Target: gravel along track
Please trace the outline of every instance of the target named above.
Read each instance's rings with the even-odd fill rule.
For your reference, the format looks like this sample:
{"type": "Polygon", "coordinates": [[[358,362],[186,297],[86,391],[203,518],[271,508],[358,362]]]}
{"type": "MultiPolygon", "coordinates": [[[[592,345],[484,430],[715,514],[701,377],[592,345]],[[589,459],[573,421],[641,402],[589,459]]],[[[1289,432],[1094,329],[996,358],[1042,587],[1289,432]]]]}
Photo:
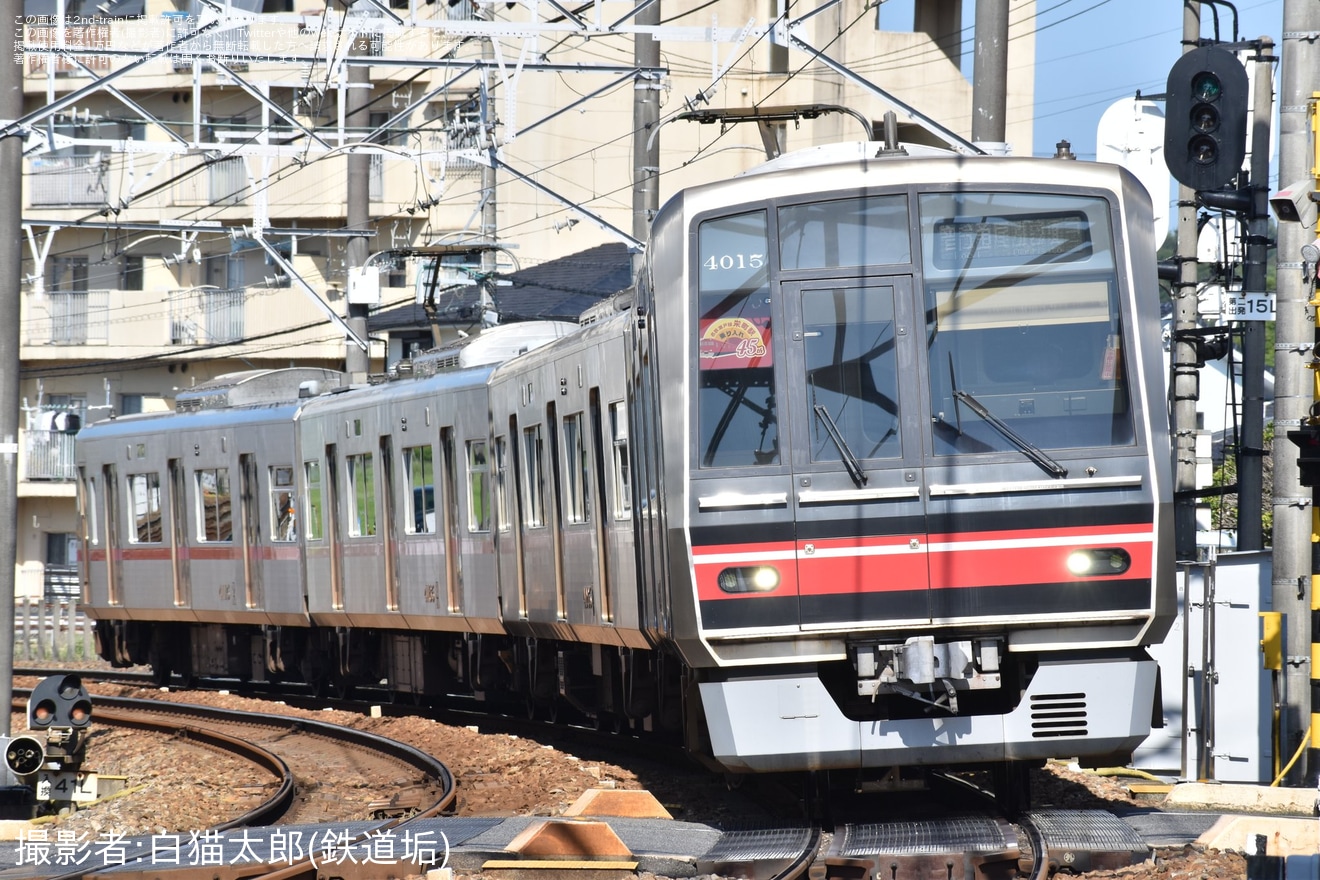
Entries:
{"type": "MultiPolygon", "coordinates": [[[[558,816],[588,788],[607,787],[651,790],[677,819],[727,827],[739,821],[773,821],[781,812],[757,789],[729,790],[722,778],[699,767],[656,763],[605,752],[572,753],[530,738],[483,731],[479,722],[468,726],[447,725],[416,716],[376,718],[340,710],[310,711],[214,692],[168,692],[109,685],[89,685],[95,702],[99,693],[132,696],[299,716],[379,733],[444,760],[459,782],[458,816],[558,816]]],[[[186,834],[224,822],[266,798],[271,776],[242,762],[176,738],[106,727],[94,723],[87,758],[87,769],[126,776],[127,793],[57,820],[50,833],[53,840],[57,829],[94,838],[105,830],[121,834],[186,834]]],[[[1159,850],[1157,863],[1077,875],[1086,880],[1226,880],[1245,877],[1245,864],[1241,855],[1190,846],[1159,850]]],[[[1071,771],[1060,764],[1033,774],[1033,803],[1073,808],[1134,806],[1122,780],[1071,771]]],[[[342,799],[361,811],[380,795],[380,790],[355,790],[356,783],[321,772],[309,778],[320,781],[313,794],[342,799]]],[[[25,719],[15,715],[14,731],[25,729],[25,719]]],[[[15,687],[31,686],[35,681],[18,679],[15,687]]],[[[369,811],[350,818],[369,819],[369,811]]]]}
{"type": "MultiPolygon", "coordinates": [[[[131,834],[188,833],[232,822],[275,796],[289,774],[295,794],[271,821],[288,826],[358,820],[382,813],[381,805],[400,800],[419,808],[430,807],[453,787],[446,769],[418,768],[417,763],[436,763],[423,754],[410,755],[411,747],[381,748],[382,743],[362,742],[379,736],[350,728],[340,733],[324,719],[303,719],[261,711],[260,705],[241,718],[235,709],[225,710],[160,701],[134,700],[135,705],[108,705],[113,701],[101,696],[88,742],[85,769],[125,777],[126,793],[59,820],[61,830],[131,834]],[[248,756],[212,741],[211,734],[254,747],[266,756],[248,756]],[[217,711],[232,714],[217,718],[217,711]]],[[[13,729],[21,729],[25,721],[16,714],[13,729]]]]}

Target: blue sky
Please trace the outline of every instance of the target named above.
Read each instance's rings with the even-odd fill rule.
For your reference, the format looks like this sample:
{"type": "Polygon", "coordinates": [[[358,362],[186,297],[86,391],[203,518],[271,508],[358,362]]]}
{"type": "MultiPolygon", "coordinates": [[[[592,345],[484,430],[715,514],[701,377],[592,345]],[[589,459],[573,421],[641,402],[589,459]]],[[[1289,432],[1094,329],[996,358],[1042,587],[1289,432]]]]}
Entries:
{"type": "MultiPolygon", "coordinates": [[[[1169,68],[1181,53],[1182,3],[1178,0],[1037,0],[1034,155],[1052,155],[1057,141],[1068,139],[1079,158],[1094,159],[1097,123],[1106,108],[1115,101],[1140,91],[1144,94],[1163,93],[1169,68]]],[[[1281,43],[1283,0],[1235,0],[1239,15],[1238,33],[1241,40],[1270,35],[1277,45],[1281,43]]],[[[888,30],[911,30],[913,0],[886,0],[880,8],[882,27],[888,30]]],[[[975,0],[964,0],[964,70],[970,75],[975,0]]],[[[1233,39],[1232,15],[1227,7],[1220,7],[1220,39],[1233,39]]],[[[1202,37],[1213,37],[1213,18],[1209,4],[1202,4],[1202,37]]]]}

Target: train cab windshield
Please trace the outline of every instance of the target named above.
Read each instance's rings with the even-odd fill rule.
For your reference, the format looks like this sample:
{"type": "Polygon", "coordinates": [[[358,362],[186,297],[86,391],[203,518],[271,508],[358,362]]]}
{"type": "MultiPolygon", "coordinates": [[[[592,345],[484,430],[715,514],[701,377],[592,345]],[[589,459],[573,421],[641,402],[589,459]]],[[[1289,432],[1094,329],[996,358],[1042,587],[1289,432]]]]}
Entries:
{"type": "Polygon", "coordinates": [[[1125,380],[1115,258],[1107,203],[1100,198],[1021,192],[924,194],[919,197],[925,306],[925,336],[929,371],[934,453],[938,455],[1023,448],[1058,449],[1131,445],[1135,439],[1125,380]]]}
{"type": "Polygon", "coordinates": [[[701,467],[781,465],[780,430],[785,417],[800,425],[798,454],[810,463],[843,462],[860,482],[858,461],[905,458],[909,447],[936,456],[1020,451],[1058,477],[1064,470],[1043,450],[1127,446],[1136,441],[1124,367],[1118,273],[1109,202],[1100,195],[1035,191],[996,192],[958,190],[848,196],[700,220],[697,239],[697,453],[701,467]],[[903,425],[930,425],[926,436],[905,435],[903,425]]]}

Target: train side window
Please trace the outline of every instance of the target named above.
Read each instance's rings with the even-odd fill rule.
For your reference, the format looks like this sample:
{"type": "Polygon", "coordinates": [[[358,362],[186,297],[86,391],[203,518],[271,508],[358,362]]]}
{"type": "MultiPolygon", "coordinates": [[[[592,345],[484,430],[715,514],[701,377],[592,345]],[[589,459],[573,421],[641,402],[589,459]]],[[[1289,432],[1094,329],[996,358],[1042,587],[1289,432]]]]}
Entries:
{"type": "Polygon", "coordinates": [[[544,497],[543,493],[544,483],[543,442],[540,424],[523,429],[523,453],[522,460],[524,464],[523,497],[523,510],[525,525],[530,528],[545,526],[544,497]]]}
{"type": "Polygon", "coordinates": [[[435,532],[435,517],[433,451],[430,445],[403,448],[403,466],[405,483],[409,488],[406,497],[405,531],[409,534],[431,534],[435,532]]]}
{"type": "Polygon", "coordinates": [[[631,515],[630,459],[629,444],[629,432],[627,410],[623,401],[612,402],[609,407],[613,450],[613,483],[615,520],[628,520],[631,515]]]}
{"type": "Polygon", "coordinates": [[[565,416],[563,423],[565,490],[566,515],[568,523],[582,523],[590,521],[590,475],[581,412],[565,416]]]}
{"type": "Polygon", "coordinates": [[[374,536],[377,530],[374,461],[372,453],[363,453],[345,456],[348,491],[349,514],[348,519],[348,535],[356,537],[374,536]]]}
{"type": "Polygon", "coordinates": [[[275,542],[291,542],[297,539],[297,520],[294,502],[294,471],[292,466],[271,466],[268,471],[271,512],[270,521],[273,525],[271,540],[275,542]]]}
{"type": "Polygon", "coordinates": [[[160,477],[158,473],[142,473],[127,475],[127,499],[130,506],[130,518],[134,524],[128,535],[129,543],[160,543],[163,539],[161,508],[160,477]]]}
{"type": "Polygon", "coordinates": [[[467,461],[469,497],[469,532],[488,532],[490,528],[489,492],[488,488],[490,468],[486,441],[476,440],[467,442],[467,461]]]}
{"type": "Polygon", "coordinates": [[[230,478],[227,467],[195,470],[195,481],[198,517],[198,541],[203,542],[229,542],[233,540],[230,478]]]}
{"type": "Polygon", "coordinates": [[[699,226],[698,266],[697,387],[698,456],[703,467],[774,465],[779,463],[776,393],[773,363],[767,217],[764,210],[704,221],[699,226]]]}
{"type": "Polygon", "coordinates": [[[499,435],[494,438],[493,457],[493,466],[494,470],[493,489],[497,528],[502,532],[507,531],[510,525],[510,520],[508,502],[508,455],[507,440],[504,435],[499,435]]]}
{"type": "Polygon", "coordinates": [[[306,490],[305,514],[303,526],[306,540],[321,540],[323,536],[323,505],[321,467],[320,461],[304,461],[304,470],[306,490]]]}
{"type": "Polygon", "coordinates": [[[786,270],[906,263],[912,258],[906,195],[888,195],[843,199],[783,207],[778,212],[781,267],[786,270]]]}

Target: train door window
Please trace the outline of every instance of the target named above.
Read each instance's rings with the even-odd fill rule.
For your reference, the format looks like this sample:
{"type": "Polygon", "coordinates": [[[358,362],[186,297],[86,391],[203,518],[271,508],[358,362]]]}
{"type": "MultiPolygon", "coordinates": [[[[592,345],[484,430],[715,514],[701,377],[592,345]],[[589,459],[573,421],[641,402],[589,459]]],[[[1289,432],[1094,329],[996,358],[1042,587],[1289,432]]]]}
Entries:
{"type": "Polygon", "coordinates": [[[699,459],[703,467],[771,465],[780,463],[771,328],[771,298],[769,292],[767,218],[765,210],[704,221],[699,225],[698,284],[697,438],[699,459]]]}
{"type": "Polygon", "coordinates": [[[469,498],[469,532],[489,532],[491,525],[489,491],[489,464],[486,441],[475,440],[467,442],[467,463],[469,498]]]}
{"type": "Polygon", "coordinates": [[[375,484],[373,457],[372,453],[351,454],[345,457],[347,481],[348,508],[348,535],[357,537],[374,536],[377,530],[375,484]]]}
{"type": "Polygon", "coordinates": [[[154,473],[130,474],[127,478],[127,500],[130,506],[130,519],[134,525],[128,534],[129,543],[159,543],[163,541],[162,510],[159,473],[154,473]]]}
{"type": "Polygon", "coordinates": [[[232,521],[232,501],[228,467],[195,470],[196,506],[198,517],[198,528],[197,539],[201,542],[229,542],[233,540],[232,521]]]}
{"type": "Polygon", "coordinates": [[[406,497],[405,531],[409,534],[433,534],[435,530],[435,514],[433,448],[429,445],[404,448],[402,452],[405,483],[409,488],[406,497]]]}
{"type": "Polygon", "coordinates": [[[380,530],[385,539],[386,551],[383,555],[385,600],[387,610],[397,611],[399,607],[398,596],[398,584],[394,553],[389,551],[389,545],[397,536],[396,477],[393,450],[393,437],[388,434],[379,437],[379,452],[381,477],[380,530]]]}
{"type": "Polygon", "coordinates": [[[174,573],[173,600],[176,607],[187,607],[190,601],[190,567],[188,555],[180,551],[187,543],[188,532],[186,510],[186,471],[182,459],[168,458],[167,463],[168,485],[168,504],[172,521],[170,554],[174,573]]]}
{"type": "MultiPolygon", "coordinates": [[[[102,483],[104,494],[104,507],[103,516],[105,524],[107,549],[113,551],[120,547],[119,536],[119,523],[116,515],[117,501],[117,477],[115,465],[107,464],[102,466],[102,483]]],[[[107,601],[112,605],[122,605],[122,587],[119,575],[117,556],[114,552],[107,552],[105,556],[107,573],[107,601]]]]}
{"type": "Polygon", "coordinates": [[[239,524],[243,550],[243,561],[246,608],[260,608],[264,600],[262,570],[257,558],[261,539],[259,500],[260,496],[257,457],[251,453],[241,453],[239,457],[239,524]]]}
{"type": "Polygon", "coordinates": [[[497,528],[502,532],[507,531],[510,525],[510,521],[508,501],[508,451],[507,438],[503,435],[499,435],[494,438],[493,455],[493,494],[497,528]]]}
{"type": "Polygon", "coordinates": [[[625,402],[619,401],[610,403],[609,410],[613,452],[613,491],[615,519],[622,520],[630,519],[631,513],[631,503],[629,434],[628,417],[625,402]]]}
{"type": "Polygon", "coordinates": [[[268,471],[268,479],[270,499],[270,521],[273,525],[271,539],[275,542],[294,542],[297,536],[294,481],[294,470],[292,466],[271,466],[268,471]]]}
{"type": "Polygon", "coordinates": [[[93,546],[100,544],[99,525],[97,519],[97,494],[95,478],[87,473],[80,466],[79,470],[80,478],[78,485],[80,490],[78,496],[79,514],[85,519],[83,528],[85,539],[93,546]]]}
{"type": "Polygon", "coordinates": [[[461,578],[460,520],[458,490],[458,467],[453,427],[442,427],[440,431],[440,442],[443,514],[442,525],[445,543],[445,556],[448,590],[448,609],[450,613],[459,613],[461,609],[462,583],[461,578]]]}
{"type": "Polygon", "coordinates": [[[583,429],[584,425],[581,412],[564,416],[562,427],[565,483],[565,508],[566,518],[569,523],[581,523],[590,521],[590,474],[588,464],[586,441],[583,429]]]}
{"type": "Polygon", "coordinates": [[[303,526],[306,539],[320,541],[323,536],[323,506],[321,465],[319,461],[304,461],[304,471],[306,490],[306,495],[303,526]]]}
{"type": "Polygon", "coordinates": [[[835,287],[801,291],[808,421],[812,461],[841,461],[844,448],[863,459],[899,457],[902,453],[899,434],[896,338],[894,320],[894,287],[879,285],[863,287],[835,287]],[[831,428],[837,428],[837,439],[831,435],[831,428]]]}
{"type": "Polygon", "coordinates": [[[523,478],[523,518],[525,526],[532,528],[543,527],[545,523],[543,442],[540,424],[528,427],[523,429],[523,451],[522,460],[524,468],[523,478]]]}

